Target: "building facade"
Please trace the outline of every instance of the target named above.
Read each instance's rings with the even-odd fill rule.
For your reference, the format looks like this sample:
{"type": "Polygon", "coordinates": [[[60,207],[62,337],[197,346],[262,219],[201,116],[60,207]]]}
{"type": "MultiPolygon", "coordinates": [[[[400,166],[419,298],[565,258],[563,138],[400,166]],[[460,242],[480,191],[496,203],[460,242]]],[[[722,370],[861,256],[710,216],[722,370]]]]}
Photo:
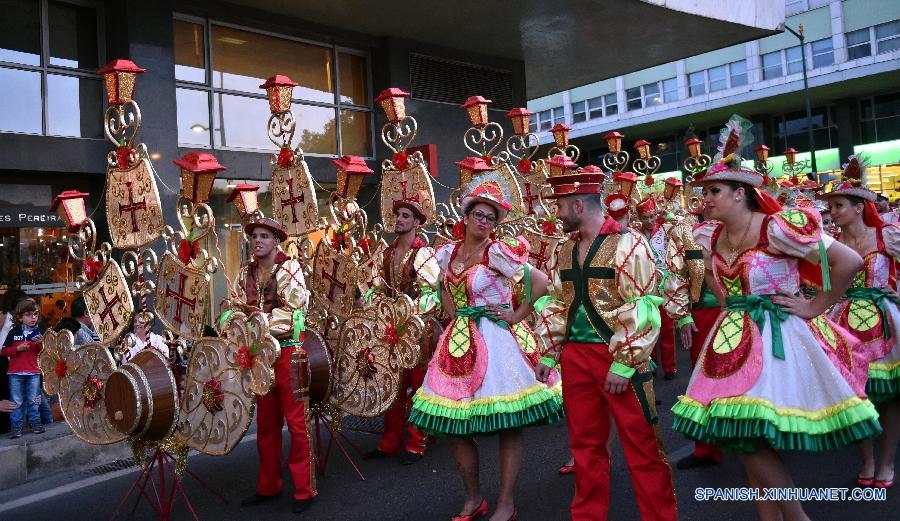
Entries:
{"type": "MultiPolygon", "coordinates": [[[[539,134],[542,143],[553,142],[548,129],[559,122],[572,126],[571,141],[582,150],[582,163],[598,164],[606,149],[603,134],[614,129],[625,134],[627,143],[646,138],[653,143],[653,152],[662,159],[661,176],[676,174],[688,154],[684,141],[691,136],[705,140],[705,153],[714,154],[719,130],[733,112],[753,121],[755,142],[769,145],[778,174],[785,149],[796,148],[799,160],[810,158],[804,97],[802,52],[799,39],[787,31],[777,34],[530,100],[527,107],[535,113],[531,129],[539,134]]],[[[851,154],[863,151],[870,155],[874,168],[869,182],[876,188],[892,194],[897,186],[900,157],[900,2],[889,0],[787,0],[786,5],[786,26],[798,31],[802,24],[812,110],[812,123],[818,172],[836,169],[851,154]]]]}

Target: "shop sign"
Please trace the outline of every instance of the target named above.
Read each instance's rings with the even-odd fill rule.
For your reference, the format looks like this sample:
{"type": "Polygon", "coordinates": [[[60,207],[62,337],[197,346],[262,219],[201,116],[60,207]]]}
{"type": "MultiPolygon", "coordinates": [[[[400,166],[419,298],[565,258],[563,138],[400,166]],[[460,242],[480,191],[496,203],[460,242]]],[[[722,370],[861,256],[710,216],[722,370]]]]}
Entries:
{"type": "Polygon", "coordinates": [[[60,227],[64,226],[63,220],[55,213],[50,211],[46,208],[22,205],[15,205],[11,206],[0,206],[0,227],[60,227]]]}

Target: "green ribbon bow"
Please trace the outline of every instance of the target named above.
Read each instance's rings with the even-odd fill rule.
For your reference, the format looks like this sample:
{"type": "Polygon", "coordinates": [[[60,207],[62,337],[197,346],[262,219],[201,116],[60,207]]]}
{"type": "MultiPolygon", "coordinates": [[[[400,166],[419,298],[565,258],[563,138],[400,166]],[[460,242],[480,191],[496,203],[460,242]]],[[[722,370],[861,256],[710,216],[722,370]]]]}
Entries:
{"type": "Polygon", "coordinates": [[[771,298],[775,294],[764,294],[760,295],[734,295],[726,297],[726,305],[725,310],[731,312],[747,312],[762,333],[767,316],[771,327],[772,351],[774,357],[785,360],[783,341],[781,331],[781,323],[788,319],[789,314],[779,305],[773,302],[771,298]]]}
{"type": "Polygon", "coordinates": [[[891,339],[891,329],[887,318],[888,316],[885,300],[888,300],[896,304],[900,305],[900,300],[895,293],[884,290],[880,288],[872,288],[865,287],[861,288],[849,288],[846,292],[846,297],[852,301],[861,301],[870,300],[875,304],[881,316],[882,329],[885,339],[891,339]]]}
{"type": "Polygon", "coordinates": [[[440,307],[440,300],[436,291],[430,286],[426,284],[422,284],[420,287],[420,296],[418,300],[418,310],[419,314],[424,314],[428,310],[430,306],[434,305],[435,309],[440,307]]]}
{"type": "Polygon", "coordinates": [[[659,329],[661,326],[661,316],[658,308],[664,303],[664,299],[655,295],[643,295],[645,296],[634,297],[626,300],[626,303],[636,302],[637,320],[637,329],[642,330],[646,327],[648,323],[654,328],[659,329]]]}
{"type": "Polygon", "coordinates": [[[293,342],[299,342],[300,333],[306,331],[305,324],[305,317],[302,310],[296,309],[292,313],[293,330],[293,342]]]}
{"type": "Polygon", "coordinates": [[[219,318],[219,328],[220,330],[224,328],[225,323],[231,316],[234,312],[232,309],[227,309],[229,310],[224,311],[219,318]]]}
{"type": "MultiPolygon", "coordinates": [[[[469,318],[475,320],[482,318],[486,318],[507,330],[511,330],[509,324],[503,320],[488,313],[488,309],[487,306],[467,306],[456,309],[455,316],[460,317],[469,318]]],[[[509,304],[503,304],[502,307],[509,308],[509,304]]]]}

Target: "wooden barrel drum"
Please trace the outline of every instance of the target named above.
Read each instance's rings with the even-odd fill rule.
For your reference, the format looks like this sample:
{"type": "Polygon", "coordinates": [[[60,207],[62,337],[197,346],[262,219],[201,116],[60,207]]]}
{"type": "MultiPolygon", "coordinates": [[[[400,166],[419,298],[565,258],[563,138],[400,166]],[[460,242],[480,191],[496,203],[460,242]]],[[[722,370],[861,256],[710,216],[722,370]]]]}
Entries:
{"type": "Polygon", "coordinates": [[[443,330],[441,323],[437,318],[431,318],[425,322],[425,328],[423,332],[422,344],[420,353],[419,366],[423,367],[427,367],[433,356],[443,330]]]}
{"type": "Polygon", "coordinates": [[[161,440],[171,433],[174,426],[178,402],[175,379],[164,356],[154,349],[144,349],[110,375],[106,383],[105,400],[107,414],[114,427],[123,434],[153,440],[161,440]]]}
{"type": "Polygon", "coordinates": [[[333,356],[325,340],[319,331],[309,328],[305,331],[304,346],[307,362],[306,367],[301,369],[305,374],[300,374],[308,388],[309,400],[311,404],[326,402],[331,394],[332,386],[332,376],[333,356]]]}

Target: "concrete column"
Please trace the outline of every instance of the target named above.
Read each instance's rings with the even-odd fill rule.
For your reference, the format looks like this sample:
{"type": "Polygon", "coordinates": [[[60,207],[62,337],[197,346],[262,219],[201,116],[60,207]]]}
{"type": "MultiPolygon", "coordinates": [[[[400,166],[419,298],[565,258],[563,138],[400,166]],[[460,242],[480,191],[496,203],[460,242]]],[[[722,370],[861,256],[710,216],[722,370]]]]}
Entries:
{"type": "Polygon", "coordinates": [[[685,69],[685,60],[683,59],[675,62],[676,68],[676,80],[678,91],[679,100],[686,100],[689,96],[689,85],[687,75],[685,69]]]}
{"type": "Polygon", "coordinates": [[[627,100],[625,92],[624,81],[624,76],[618,76],[616,79],[616,92],[618,108],[618,117],[617,119],[621,118],[623,113],[627,112],[627,100]]]}
{"type": "Polygon", "coordinates": [[[834,101],[833,114],[837,130],[837,147],[839,151],[840,162],[843,163],[848,157],[854,153],[854,146],[861,142],[860,129],[859,121],[860,117],[857,100],[852,98],[845,98],[834,101]]]}
{"type": "Polygon", "coordinates": [[[748,81],[750,86],[763,80],[761,63],[758,40],[748,42],[745,46],[746,52],[747,67],[748,81]]]}
{"type": "Polygon", "coordinates": [[[843,15],[843,1],[834,1],[829,4],[831,19],[832,37],[834,52],[834,59],[835,63],[842,63],[848,61],[848,54],[846,44],[843,15]]]}
{"type": "Polygon", "coordinates": [[[562,92],[563,102],[563,109],[565,117],[565,121],[567,125],[573,125],[573,113],[570,100],[571,98],[569,89],[562,92]]]}

